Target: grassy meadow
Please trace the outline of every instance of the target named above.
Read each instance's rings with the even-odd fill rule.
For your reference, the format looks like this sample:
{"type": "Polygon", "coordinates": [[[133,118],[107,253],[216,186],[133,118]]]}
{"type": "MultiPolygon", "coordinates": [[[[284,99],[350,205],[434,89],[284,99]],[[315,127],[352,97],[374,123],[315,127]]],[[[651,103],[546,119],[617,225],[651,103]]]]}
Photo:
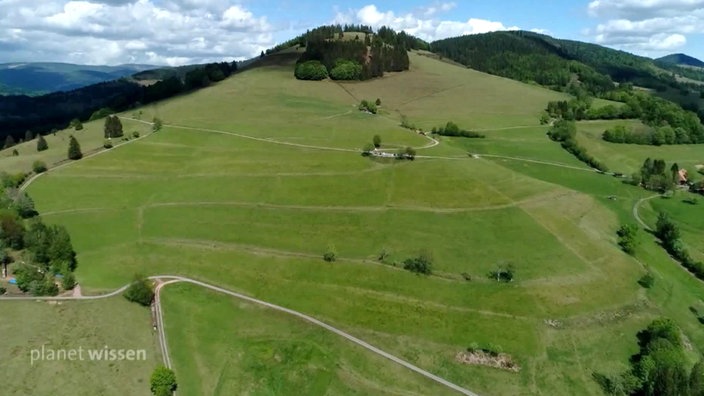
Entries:
{"type": "MultiPolygon", "coordinates": [[[[564,98],[562,94],[469,70],[413,53],[411,71],[361,83],[307,82],[294,80],[291,65],[272,63],[236,75],[212,87],[140,109],[144,120],[158,115],[166,124],[163,130],[102,155],[80,161],[39,178],[28,189],[45,221],[67,226],[78,254],[77,275],[85,294],[125,285],[135,273],[186,275],[315,316],[434,373],[481,394],[594,394],[600,391],[591,373],[621,371],[637,348],[635,333],[656,316],[674,317],[696,350],[704,341],[704,330],[687,308],[704,298],[702,283],[683,272],[644,231],[635,259],[619,251],[615,232],[622,223],[633,222],[632,204],[650,193],[590,170],[548,139],[537,118],[548,101],[564,98]],[[518,373],[458,363],[455,356],[473,343],[498,346],[522,367],[518,373]],[[452,120],[463,128],[483,130],[487,139],[444,138],[433,148],[427,138],[399,126],[401,115],[425,130],[452,120]],[[423,158],[405,162],[384,162],[362,157],[358,151],[378,133],[387,149],[414,145],[423,158]],[[426,278],[401,269],[403,261],[423,249],[433,253],[435,274],[426,278]],[[498,283],[488,273],[512,263],[517,273],[512,283],[498,283]],[[360,113],[356,107],[361,99],[382,100],[379,116],[360,113]],[[654,288],[646,290],[637,285],[646,265],[658,276],[654,288]],[[333,245],[338,261],[325,263],[321,255],[333,245]],[[385,263],[376,260],[382,250],[390,254],[385,263]],[[567,166],[521,161],[521,157],[567,166]],[[472,159],[468,152],[488,155],[472,159]]],[[[443,389],[307,324],[187,286],[168,286],[163,296],[170,349],[183,394],[295,394],[356,393],[378,393],[390,385],[389,393],[441,393],[443,389]]],[[[613,169],[638,167],[647,155],[689,164],[697,147],[617,147],[598,140],[601,125],[580,125],[580,142],[613,169]]],[[[2,151],[0,166],[14,166],[25,154],[12,158],[2,151]]],[[[703,225],[692,221],[687,241],[693,241],[703,225]]],[[[685,218],[700,207],[681,207],[676,219],[685,218]]],[[[101,131],[102,121],[86,123],[86,131],[101,131]]],[[[143,124],[123,119],[126,132],[143,124]]]]}
{"type": "Polygon", "coordinates": [[[249,303],[243,302],[189,285],[176,285],[165,288],[163,292],[166,328],[171,344],[181,346],[174,351],[175,369],[180,375],[179,395],[290,394],[327,394],[424,395],[430,393],[437,395],[451,395],[451,391],[436,383],[346,341],[335,335],[317,327],[249,303]]]}
{"type": "Polygon", "coordinates": [[[105,300],[60,302],[17,301],[0,303],[0,331],[2,335],[0,346],[0,379],[4,395],[29,395],[44,396],[60,394],[93,395],[150,395],[149,378],[152,368],[162,360],[156,337],[152,330],[150,312],[127,301],[121,297],[114,297],[105,300]],[[146,350],[146,360],[124,361],[91,361],[87,349],[101,350],[106,347],[113,349],[146,350]],[[83,360],[63,361],[51,360],[48,350],[73,349],[83,348],[83,360]],[[44,346],[44,360],[31,360],[32,350],[39,350],[34,356],[41,356],[41,347],[44,346]]]}

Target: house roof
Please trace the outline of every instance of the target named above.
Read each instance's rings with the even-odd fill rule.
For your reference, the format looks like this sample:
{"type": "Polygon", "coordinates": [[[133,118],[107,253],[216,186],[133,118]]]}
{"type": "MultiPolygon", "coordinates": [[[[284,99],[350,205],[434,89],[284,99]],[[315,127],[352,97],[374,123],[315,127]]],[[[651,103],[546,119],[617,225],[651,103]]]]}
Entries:
{"type": "Polygon", "coordinates": [[[688,173],[686,169],[681,169],[678,171],[679,181],[684,182],[686,182],[687,181],[688,173]]]}

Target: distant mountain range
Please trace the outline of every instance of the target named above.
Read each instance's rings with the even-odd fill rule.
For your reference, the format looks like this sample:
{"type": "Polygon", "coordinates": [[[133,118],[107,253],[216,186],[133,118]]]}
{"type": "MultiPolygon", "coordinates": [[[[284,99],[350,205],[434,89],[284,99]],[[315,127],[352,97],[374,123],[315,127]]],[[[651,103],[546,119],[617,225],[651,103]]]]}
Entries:
{"type": "Polygon", "coordinates": [[[656,59],[656,62],[666,64],[681,66],[686,66],[704,68],[704,62],[696,58],[680,53],[672,54],[656,59]]]}
{"type": "Polygon", "coordinates": [[[67,91],[90,85],[113,80],[132,75],[139,72],[156,68],[159,66],[130,64],[115,66],[93,66],[62,63],[40,63],[30,62],[28,63],[12,63],[0,64],[0,95],[24,95],[35,96],[53,92],[67,91]]]}

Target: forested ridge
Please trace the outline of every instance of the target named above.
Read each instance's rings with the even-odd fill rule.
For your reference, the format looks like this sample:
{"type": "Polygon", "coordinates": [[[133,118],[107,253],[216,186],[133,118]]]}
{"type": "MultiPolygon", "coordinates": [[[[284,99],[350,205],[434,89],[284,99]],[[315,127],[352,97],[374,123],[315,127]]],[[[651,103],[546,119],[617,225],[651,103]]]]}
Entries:
{"type": "Polygon", "coordinates": [[[109,109],[113,111],[122,111],[143,104],[149,103],[205,87],[211,83],[223,80],[237,69],[237,64],[223,62],[191,67],[180,74],[175,74],[154,84],[145,86],[129,79],[122,79],[92,85],[74,90],[33,97],[23,95],[11,96],[0,96],[0,136],[4,142],[9,134],[15,141],[19,141],[29,133],[26,132],[46,134],[54,129],[66,128],[73,119],[88,120],[98,109],[109,109]]]}

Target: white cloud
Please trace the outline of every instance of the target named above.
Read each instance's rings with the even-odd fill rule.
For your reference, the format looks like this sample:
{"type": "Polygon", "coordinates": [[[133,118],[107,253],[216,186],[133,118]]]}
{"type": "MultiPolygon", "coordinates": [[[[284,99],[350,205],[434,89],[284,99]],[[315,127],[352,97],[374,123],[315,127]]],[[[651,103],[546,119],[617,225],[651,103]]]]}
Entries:
{"type": "Polygon", "coordinates": [[[3,61],[46,60],[93,64],[144,63],[157,64],[179,64],[238,59],[250,57],[273,45],[273,28],[265,16],[257,16],[242,5],[234,5],[228,0],[85,0],[0,0],[0,57],[3,61]]]}
{"type": "Polygon", "coordinates": [[[587,9],[591,16],[604,20],[594,28],[587,30],[587,34],[591,36],[597,43],[611,46],[648,55],[656,55],[676,50],[683,47],[687,44],[687,35],[704,32],[704,0],[594,0],[589,3],[587,9]]]}
{"type": "Polygon", "coordinates": [[[588,11],[591,16],[601,17],[635,19],[644,19],[656,17],[663,17],[676,16],[699,9],[704,8],[704,0],[593,0],[588,5],[588,11]]]}
{"type": "Polygon", "coordinates": [[[402,30],[425,40],[430,41],[456,36],[506,30],[518,30],[518,26],[505,26],[502,22],[476,18],[470,18],[464,21],[450,20],[443,20],[432,17],[436,14],[452,10],[456,5],[455,3],[440,3],[415,12],[397,14],[393,11],[380,11],[375,4],[366,5],[358,10],[350,10],[346,12],[338,12],[332,23],[357,23],[371,26],[377,28],[381,26],[387,26],[397,30],[402,30]]]}

